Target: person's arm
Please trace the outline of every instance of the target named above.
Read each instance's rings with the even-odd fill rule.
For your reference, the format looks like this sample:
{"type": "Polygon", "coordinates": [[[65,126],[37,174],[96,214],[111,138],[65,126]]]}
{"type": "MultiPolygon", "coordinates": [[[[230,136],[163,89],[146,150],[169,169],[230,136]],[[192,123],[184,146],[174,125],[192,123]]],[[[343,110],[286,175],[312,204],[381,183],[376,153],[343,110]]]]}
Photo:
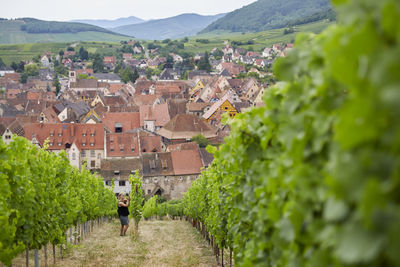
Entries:
{"type": "Polygon", "coordinates": [[[118,204],[119,207],[128,207],[129,205],[129,199],[128,202],[125,204],[124,202],[120,201],[118,204]]]}

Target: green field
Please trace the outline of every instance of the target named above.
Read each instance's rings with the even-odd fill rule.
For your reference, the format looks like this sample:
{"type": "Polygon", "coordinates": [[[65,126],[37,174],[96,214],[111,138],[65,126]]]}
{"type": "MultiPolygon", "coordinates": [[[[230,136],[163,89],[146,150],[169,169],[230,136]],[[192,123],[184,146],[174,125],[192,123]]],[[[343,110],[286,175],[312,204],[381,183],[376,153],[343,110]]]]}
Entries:
{"type": "MultiPolygon", "coordinates": [[[[62,42],[64,43],[46,43],[24,44],[4,45],[0,45],[0,56],[7,65],[14,61],[18,62],[22,60],[30,60],[34,57],[48,51],[55,55],[61,50],[66,50],[67,47],[73,43],[62,42]]],[[[110,55],[115,51],[115,47],[119,46],[121,43],[113,42],[79,42],[75,49],[78,51],[81,45],[91,53],[100,53],[106,55],[110,55]]]]}

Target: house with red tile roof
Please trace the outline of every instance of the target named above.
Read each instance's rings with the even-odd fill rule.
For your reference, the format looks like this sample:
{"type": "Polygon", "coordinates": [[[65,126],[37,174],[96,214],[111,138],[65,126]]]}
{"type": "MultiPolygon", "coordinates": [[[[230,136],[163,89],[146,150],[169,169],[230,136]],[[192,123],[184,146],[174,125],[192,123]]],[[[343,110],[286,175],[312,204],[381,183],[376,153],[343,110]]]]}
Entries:
{"type": "Polygon", "coordinates": [[[131,158],[140,156],[140,151],[138,134],[134,132],[127,133],[123,133],[119,132],[120,133],[106,133],[106,158],[131,158]]]}
{"type": "Polygon", "coordinates": [[[146,105],[140,106],[140,127],[141,127],[146,130],[151,132],[155,132],[165,125],[170,119],[170,117],[168,109],[168,106],[165,102],[164,104],[154,105],[146,105]]]}
{"type": "Polygon", "coordinates": [[[106,129],[113,133],[121,133],[136,129],[141,127],[140,113],[138,112],[108,112],[104,114],[102,120],[104,124],[106,129]]]}
{"type": "Polygon", "coordinates": [[[184,143],[189,141],[195,136],[200,134],[213,142],[217,137],[217,129],[207,124],[202,120],[198,116],[189,114],[178,114],[166,124],[159,130],[157,132],[162,138],[163,143],[167,145],[173,144],[184,143]]]}
{"type": "Polygon", "coordinates": [[[139,139],[140,143],[140,152],[141,154],[148,153],[152,153],[163,152],[163,146],[161,138],[161,136],[155,135],[140,135],[139,139]]]}
{"type": "Polygon", "coordinates": [[[81,168],[82,163],[87,162],[87,169],[100,169],[101,165],[101,159],[104,158],[104,151],[105,147],[104,140],[104,124],[96,124],[60,123],[32,123],[24,125],[24,137],[43,148],[43,146],[46,140],[48,140],[48,150],[55,152],[60,152],[61,150],[65,150],[72,165],[81,168]]]}

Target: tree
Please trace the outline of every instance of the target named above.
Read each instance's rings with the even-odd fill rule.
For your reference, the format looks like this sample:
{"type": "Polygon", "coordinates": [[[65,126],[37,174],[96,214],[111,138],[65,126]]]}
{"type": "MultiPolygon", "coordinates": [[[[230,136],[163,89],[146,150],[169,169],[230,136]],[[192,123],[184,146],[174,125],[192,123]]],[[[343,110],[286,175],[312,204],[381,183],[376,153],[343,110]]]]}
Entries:
{"type": "Polygon", "coordinates": [[[60,50],[58,54],[61,56],[59,57],[63,57],[64,55],[64,51],[62,50],[60,50]]]}
{"type": "Polygon", "coordinates": [[[87,50],[85,50],[82,46],[79,51],[79,56],[81,60],[88,60],[89,58],[89,54],[87,50]]]}
{"type": "Polygon", "coordinates": [[[6,66],[1,57],[0,60],[0,68],[3,67],[5,67],[6,66]]]}
{"type": "Polygon", "coordinates": [[[210,144],[210,141],[201,134],[199,134],[195,136],[191,139],[192,142],[196,142],[200,147],[205,147],[210,144]]]}
{"type": "Polygon", "coordinates": [[[207,51],[206,50],[204,57],[201,58],[198,63],[197,66],[199,70],[204,70],[208,72],[210,72],[212,68],[209,62],[209,55],[207,51]]]}
{"type": "Polygon", "coordinates": [[[138,73],[136,69],[133,71],[128,67],[122,71],[121,78],[124,83],[126,83],[130,82],[135,83],[136,79],[139,77],[138,73]]]}
{"type": "Polygon", "coordinates": [[[100,54],[96,53],[95,55],[94,53],[93,68],[94,72],[98,73],[99,72],[103,72],[105,67],[103,59],[100,54]]]}
{"type": "Polygon", "coordinates": [[[39,66],[36,64],[28,64],[30,65],[25,65],[24,68],[24,73],[25,73],[29,76],[38,76],[39,74],[39,66]]]}
{"type": "Polygon", "coordinates": [[[24,71],[24,69],[25,63],[22,61],[19,62],[21,63],[12,62],[10,66],[11,66],[11,68],[15,69],[13,70],[20,73],[24,71]]]}
{"type": "Polygon", "coordinates": [[[66,76],[68,75],[68,68],[67,68],[62,64],[55,64],[55,66],[54,70],[57,75],[61,75],[66,76]]]}
{"type": "Polygon", "coordinates": [[[53,82],[53,86],[56,88],[55,91],[56,96],[58,96],[59,93],[61,89],[61,85],[59,81],[57,74],[56,77],[53,82]]]}

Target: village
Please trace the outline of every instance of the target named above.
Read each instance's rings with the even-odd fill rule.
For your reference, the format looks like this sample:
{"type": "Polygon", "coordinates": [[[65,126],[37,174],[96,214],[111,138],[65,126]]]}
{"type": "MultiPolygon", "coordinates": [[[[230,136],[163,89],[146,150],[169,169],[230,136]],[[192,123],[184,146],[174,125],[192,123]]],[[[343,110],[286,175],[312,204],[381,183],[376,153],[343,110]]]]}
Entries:
{"type": "Polygon", "coordinates": [[[57,55],[47,52],[31,61],[0,68],[0,134],[5,143],[10,143],[14,135],[25,137],[33,143],[55,153],[65,151],[70,163],[77,168],[86,168],[102,177],[105,185],[113,187],[116,194],[130,192],[129,176],[138,172],[142,177],[146,197],[157,195],[170,199],[180,199],[204,168],[211,164],[213,157],[206,149],[207,144],[216,145],[221,144],[230,131],[229,126],[223,123],[224,116],[230,118],[252,107],[264,105],[263,94],[274,81],[270,68],[276,58],[285,56],[293,44],[278,44],[265,48],[262,53],[235,48],[226,41],[222,49],[215,48],[209,52],[196,54],[193,58],[170,52],[165,56],[160,55],[157,48],[146,47],[132,40],[122,45],[129,53],[119,52],[118,56],[104,56],[90,60],[84,48],[76,52],[73,44],[57,55]],[[185,68],[185,62],[192,62],[192,67],[185,68]]]}

